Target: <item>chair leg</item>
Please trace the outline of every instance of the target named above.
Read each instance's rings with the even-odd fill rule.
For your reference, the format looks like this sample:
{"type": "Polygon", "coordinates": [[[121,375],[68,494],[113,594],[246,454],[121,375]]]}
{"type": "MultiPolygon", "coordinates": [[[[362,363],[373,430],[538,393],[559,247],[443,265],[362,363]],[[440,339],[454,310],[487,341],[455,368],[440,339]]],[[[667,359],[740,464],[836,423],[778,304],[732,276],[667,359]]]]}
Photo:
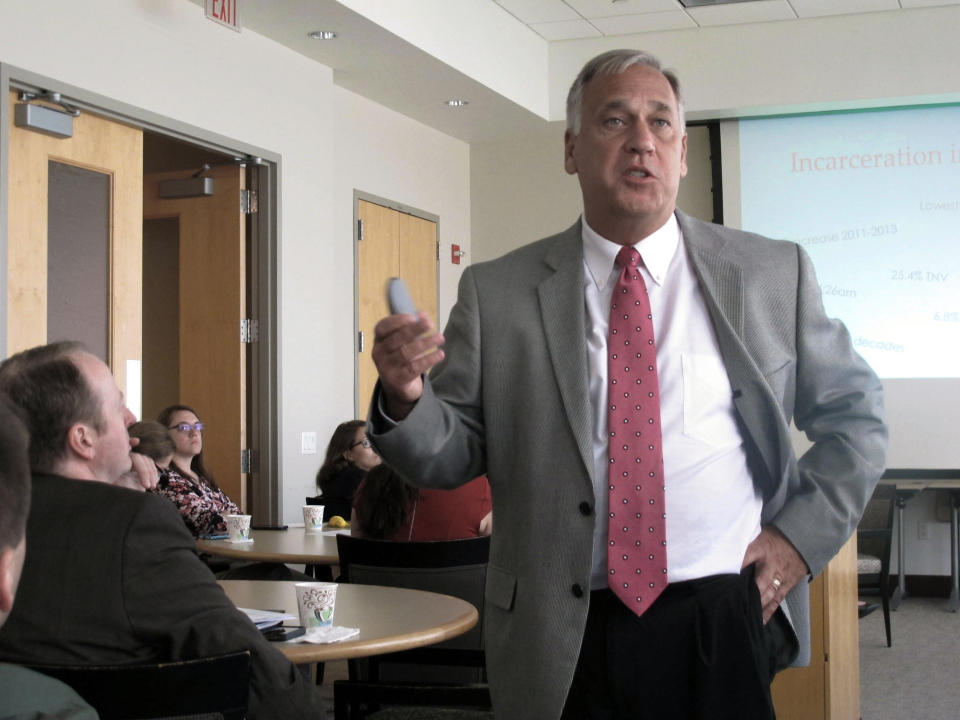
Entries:
{"type": "Polygon", "coordinates": [[[890,618],[890,602],[888,592],[883,592],[883,587],[881,590],[881,600],[886,636],[887,646],[889,649],[892,645],[890,618]]]}

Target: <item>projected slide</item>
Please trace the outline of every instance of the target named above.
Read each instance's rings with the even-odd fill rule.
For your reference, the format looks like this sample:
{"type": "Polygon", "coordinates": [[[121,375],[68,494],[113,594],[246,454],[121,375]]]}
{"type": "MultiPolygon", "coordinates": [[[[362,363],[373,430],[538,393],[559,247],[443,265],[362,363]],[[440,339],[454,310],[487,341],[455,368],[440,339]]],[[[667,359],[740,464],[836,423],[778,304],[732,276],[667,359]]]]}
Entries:
{"type": "Polygon", "coordinates": [[[960,107],[940,108],[851,113],[740,122],[742,228],[800,243],[813,258],[828,315],[845,321],[856,347],[882,378],[950,378],[960,376],[960,107]]]}

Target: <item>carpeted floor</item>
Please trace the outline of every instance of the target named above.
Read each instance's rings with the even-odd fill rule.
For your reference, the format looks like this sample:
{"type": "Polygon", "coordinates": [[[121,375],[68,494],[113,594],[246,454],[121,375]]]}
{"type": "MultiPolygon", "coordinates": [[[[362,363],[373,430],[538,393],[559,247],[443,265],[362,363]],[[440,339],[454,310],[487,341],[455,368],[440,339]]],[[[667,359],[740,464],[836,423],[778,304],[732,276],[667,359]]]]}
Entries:
{"type": "Polygon", "coordinates": [[[861,713],[863,720],[960,720],[960,613],[952,613],[947,608],[947,600],[942,598],[908,597],[902,601],[898,609],[891,613],[892,647],[887,649],[881,610],[877,610],[859,621],[860,639],[861,713]]]}

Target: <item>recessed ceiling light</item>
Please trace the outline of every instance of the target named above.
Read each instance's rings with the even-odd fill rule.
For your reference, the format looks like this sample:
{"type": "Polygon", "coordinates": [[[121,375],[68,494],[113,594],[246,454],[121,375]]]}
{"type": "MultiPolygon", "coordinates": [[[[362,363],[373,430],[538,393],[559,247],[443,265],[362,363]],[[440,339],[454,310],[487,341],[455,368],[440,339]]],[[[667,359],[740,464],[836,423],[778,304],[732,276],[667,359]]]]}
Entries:
{"type": "Polygon", "coordinates": [[[469,101],[464,99],[450,99],[445,101],[445,104],[450,107],[456,108],[460,108],[464,107],[469,104],[469,101]]]}
{"type": "Polygon", "coordinates": [[[313,31],[308,33],[308,38],[316,40],[329,40],[337,38],[337,33],[333,31],[327,31],[319,30],[317,31],[313,31]]]}

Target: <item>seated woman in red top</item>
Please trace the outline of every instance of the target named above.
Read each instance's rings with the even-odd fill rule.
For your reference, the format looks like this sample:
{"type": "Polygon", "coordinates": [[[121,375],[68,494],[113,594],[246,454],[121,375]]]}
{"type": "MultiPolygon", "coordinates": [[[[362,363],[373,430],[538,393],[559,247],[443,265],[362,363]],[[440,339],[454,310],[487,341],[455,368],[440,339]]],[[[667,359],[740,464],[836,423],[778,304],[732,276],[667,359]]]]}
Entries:
{"type": "Polygon", "coordinates": [[[401,541],[427,541],[460,539],[492,534],[492,507],[489,483],[484,475],[454,489],[418,489],[408,485],[388,466],[381,464],[369,471],[355,494],[351,534],[360,537],[401,541]]]}

